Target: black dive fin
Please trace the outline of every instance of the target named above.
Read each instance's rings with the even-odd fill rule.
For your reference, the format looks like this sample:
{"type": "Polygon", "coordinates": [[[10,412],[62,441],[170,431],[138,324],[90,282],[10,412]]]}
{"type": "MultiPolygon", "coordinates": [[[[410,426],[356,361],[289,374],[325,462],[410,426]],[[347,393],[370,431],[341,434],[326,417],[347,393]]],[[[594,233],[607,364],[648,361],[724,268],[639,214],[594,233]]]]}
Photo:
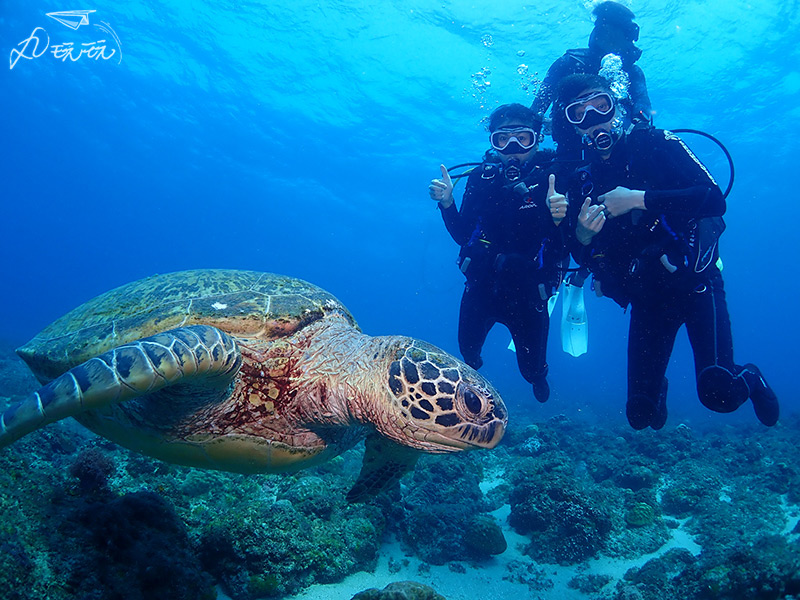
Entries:
{"type": "Polygon", "coordinates": [[[399,480],[402,475],[412,470],[418,459],[420,452],[409,447],[398,444],[378,434],[371,434],[365,441],[365,453],[361,471],[355,484],[348,493],[346,498],[348,502],[361,502],[376,495],[389,485],[399,480]]]}

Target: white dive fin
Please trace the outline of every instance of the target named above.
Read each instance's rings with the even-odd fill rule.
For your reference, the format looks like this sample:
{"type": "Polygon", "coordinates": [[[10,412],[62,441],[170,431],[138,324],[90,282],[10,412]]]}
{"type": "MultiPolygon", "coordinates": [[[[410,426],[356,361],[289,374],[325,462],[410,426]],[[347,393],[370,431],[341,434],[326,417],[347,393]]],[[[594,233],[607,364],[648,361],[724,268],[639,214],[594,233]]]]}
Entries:
{"type": "Polygon", "coordinates": [[[548,316],[552,316],[560,291],[557,289],[553,295],[548,298],[547,303],[548,316]]]}
{"type": "Polygon", "coordinates": [[[564,287],[564,296],[562,300],[562,316],[561,329],[562,349],[572,356],[577,357],[587,352],[588,348],[588,323],[584,300],[584,288],[567,284],[564,287]]]}

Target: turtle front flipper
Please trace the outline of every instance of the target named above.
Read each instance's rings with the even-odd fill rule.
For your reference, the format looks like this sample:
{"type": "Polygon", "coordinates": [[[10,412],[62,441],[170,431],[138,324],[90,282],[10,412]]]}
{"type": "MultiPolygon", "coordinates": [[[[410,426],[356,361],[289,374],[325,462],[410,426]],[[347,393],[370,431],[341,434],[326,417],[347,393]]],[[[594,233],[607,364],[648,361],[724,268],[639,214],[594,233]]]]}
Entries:
{"type": "Polygon", "coordinates": [[[227,388],[241,366],[241,353],[233,337],[215,327],[196,325],[166,331],[113,349],[76,366],[41,388],[23,401],[11,407],[0,416],[0,447],[6,446],[33,431],[58,420],[155,392],[178,383],[201,380],[210,387],[227,388]]]}
{"type": "Polygon", "coordinates": [[[396,443],[378,434],[372,434],[365,439],[365,453],[361,471],[356,482],[346,496],[347,502],[361,502],[372,496],[376,495],[391,484],[399,480],[401,476],[413,469],[420,455],[420,451],[396,443]]]}

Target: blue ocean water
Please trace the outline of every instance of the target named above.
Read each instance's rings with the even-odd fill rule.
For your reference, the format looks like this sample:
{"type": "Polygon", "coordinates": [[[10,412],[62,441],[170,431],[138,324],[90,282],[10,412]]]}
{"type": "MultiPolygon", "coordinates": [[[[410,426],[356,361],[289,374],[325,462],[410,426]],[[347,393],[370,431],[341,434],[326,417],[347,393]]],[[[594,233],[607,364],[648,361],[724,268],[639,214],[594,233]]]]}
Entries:
{"type": "MultiPolygon", "coordinates": [[[[252,269],[283,273],[312,281],[339,296],[369,334],[401,333],[423,338],[457,354],[456,323],[463,278],[454,263],[457,252],[425,190],[440,165],[479,160],[487,144],[482,122],[495,106],[508,102],[529,103],[549,64],[567,48],[584,46],[591,28],[591,2],[578,0],[491,3],[458,1],[242,1],[26,2],[6,0],[0,18],[0,42],[8,62],[0,70],[0,126],[3,217],[0,223],[3,292],[0,296],[0,337],[20,344],[67,310],[114,286],[159,272],[208,267],[252,269]],[[73,30],[45,13],[85,10],[88,23],[73,30]]],[[[737,361],[759,363],[789,412],[798,410],[795,358],[798,338],[795,191],[799,78],[797,36],[800,25],[799,3],[771,0],[755,2],[638,0],[629,3],[641,27],[641,61],[660,128],[700,128],[722,139],[734,157],[737,169],[722,248],[737,361]]],[[[614,303],[589,297],[590,352],[577,360],[564,354],[554,333],[549,347],[553,398],[541,407],[518,372],[506,332],[498,327],[486,342],[484,373],[496,383],[515,417],[543,418],[557,413],[623,422],[627,317],[614,303]]],[[[682,334],[669,371],[671,420],[716,425],[755,419],[749,405],[732,415],[709,414],[697,401],[689,346],[682,334]]],[[[722,154],[701,140],[687,138],[724,186],[729,174],[722,154]]]]}

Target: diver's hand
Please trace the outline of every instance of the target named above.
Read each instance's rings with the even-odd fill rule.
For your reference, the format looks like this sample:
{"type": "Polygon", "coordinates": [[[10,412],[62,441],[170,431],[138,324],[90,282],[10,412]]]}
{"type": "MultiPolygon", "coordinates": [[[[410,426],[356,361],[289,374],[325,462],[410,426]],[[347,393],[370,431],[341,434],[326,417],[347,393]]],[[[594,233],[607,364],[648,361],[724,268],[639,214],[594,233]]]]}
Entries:
{"type": "Polygon", "coordinates": [[[442,164],[440,167],[442,175],[442,179],[433,179],[429,187],[429,194],[432,199],[437,201],[442,208],[448,208],[454,203],[453,194],[453,186],[452,181],[446,167],[442,164]]]}
{"type": "Polygon", "coordinates": [[[605,208],[603,205],[591,205],[591,198],[587,197],[582,205],[576,230],[576,237],[581,244],[585,246],[589,244],[594,236],[602,229],[606,221],[605,208]]]}
{"type": "Polygon", "coordinates": [[[550,209],[550,214],[557,227],[565,217],[567,209],[568,203],[566,196],[562,194],[558,194],[555,190],[555,182],[556,176],[553,174],[549,174],[549,188],[547,194],[547,203],[550,209]]]}
{"type": "Polygon", "coordinates": [[[640,190],[633,190],[619,186],[603,195],[598,198],[601,204],[605,206],[607,217],[617,217],[625,214],[634,209],[646,209],[644,202],[644,198],[645,192],[640,190]]]}

